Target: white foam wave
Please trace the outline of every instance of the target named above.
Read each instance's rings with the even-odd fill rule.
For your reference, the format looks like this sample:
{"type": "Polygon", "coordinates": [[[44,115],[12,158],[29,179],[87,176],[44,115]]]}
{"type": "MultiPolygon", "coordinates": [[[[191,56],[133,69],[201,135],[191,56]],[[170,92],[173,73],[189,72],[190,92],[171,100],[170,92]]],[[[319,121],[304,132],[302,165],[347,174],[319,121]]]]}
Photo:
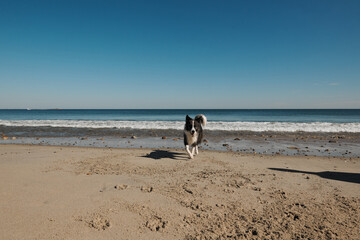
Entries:
{"type": "MultiPolygon", "coordinates": [[[[300,131],[309,132],[360,132],[360,123],[340,123],[318,122],[305,123],[285,122],[208,122],[206,129],[211,130],[240,131],[254,131],[258,132],[269,131],[292,132],[300,131]]],[[[61,127],[84,128],[97,128],[140,129],[173,129],[182,130],[184,126],[184,121],[107,121],[73,120],[0,120],[0,125],[9,126],[42,127],[40,126],[61,127]]]]}

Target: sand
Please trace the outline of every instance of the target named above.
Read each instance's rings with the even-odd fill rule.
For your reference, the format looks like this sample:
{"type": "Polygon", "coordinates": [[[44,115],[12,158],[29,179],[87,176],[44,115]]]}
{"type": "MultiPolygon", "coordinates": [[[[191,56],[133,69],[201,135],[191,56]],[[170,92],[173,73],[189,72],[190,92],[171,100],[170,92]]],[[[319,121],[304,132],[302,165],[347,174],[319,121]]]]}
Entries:
{"type": "Polygon", "coordinates": [[[0,146],[0,239],[225,239],[357,239],[360,235],[360,160],[356,158],[265,155],[210,151],[203,151],[193,160],[189,160],[183,151],[168,149],[121,149],[49,146],[40,146],[5,144],[0,146]]]}

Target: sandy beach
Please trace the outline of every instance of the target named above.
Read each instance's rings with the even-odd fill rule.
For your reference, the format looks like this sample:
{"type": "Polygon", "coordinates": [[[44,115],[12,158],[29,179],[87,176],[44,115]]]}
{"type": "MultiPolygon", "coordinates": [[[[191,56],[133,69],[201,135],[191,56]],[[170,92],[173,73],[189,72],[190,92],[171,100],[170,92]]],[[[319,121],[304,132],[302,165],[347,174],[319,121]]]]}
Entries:
{"type": "Polygon", "coordinates": [[[220,240],[224,239],[265,240],[360,240],[360,5],[360,1],[73,1],[13,1],[1,1],[0,78],[0,240],[220,240]]]}
{"type": "Polygon", "coordinates": [[[221,239],[225,238],[236,239],[358,239],[360,216],[360,162],[358,158],[271,155],[248,154],[236,152],[203,151],[193,160],[189,160],[183,150],[165,149],[125,149],[1,144],[0,149],[0,239],[221,239]]]}

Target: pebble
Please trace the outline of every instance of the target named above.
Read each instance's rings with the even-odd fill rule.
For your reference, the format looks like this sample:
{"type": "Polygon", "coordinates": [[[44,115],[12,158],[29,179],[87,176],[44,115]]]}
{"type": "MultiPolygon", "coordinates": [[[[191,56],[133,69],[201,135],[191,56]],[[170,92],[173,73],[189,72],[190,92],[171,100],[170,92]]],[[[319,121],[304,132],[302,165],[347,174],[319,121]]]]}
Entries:
{"type": "Polygon", "coordinates": [[[127,188],[129,186],[124,184],[118,184],[120,185],[115,185],[114,188],[118,190],[123,190],[127,188]]]}
{"type": "Polygon", "coordinates": [[[149,192],[149,193],[153,191],[153,187],[147,187],[141,186],[140,190],[145,192],[149,192]]]}
{"type": "Polygon", "coordinates": [[[299,150],[299,148],[297,147],[288,147],[288,149],[299,150]]]}

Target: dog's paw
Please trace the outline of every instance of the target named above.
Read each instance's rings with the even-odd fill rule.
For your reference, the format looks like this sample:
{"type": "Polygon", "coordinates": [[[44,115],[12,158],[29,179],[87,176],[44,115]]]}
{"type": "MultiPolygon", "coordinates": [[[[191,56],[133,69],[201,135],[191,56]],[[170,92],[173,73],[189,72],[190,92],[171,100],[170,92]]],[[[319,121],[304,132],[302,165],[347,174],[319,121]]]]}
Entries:
{"type": "Polygon", "coordinates": [[[193,155],[189,155],[189,158],[192,159],[195,157],[193,155]]]}

